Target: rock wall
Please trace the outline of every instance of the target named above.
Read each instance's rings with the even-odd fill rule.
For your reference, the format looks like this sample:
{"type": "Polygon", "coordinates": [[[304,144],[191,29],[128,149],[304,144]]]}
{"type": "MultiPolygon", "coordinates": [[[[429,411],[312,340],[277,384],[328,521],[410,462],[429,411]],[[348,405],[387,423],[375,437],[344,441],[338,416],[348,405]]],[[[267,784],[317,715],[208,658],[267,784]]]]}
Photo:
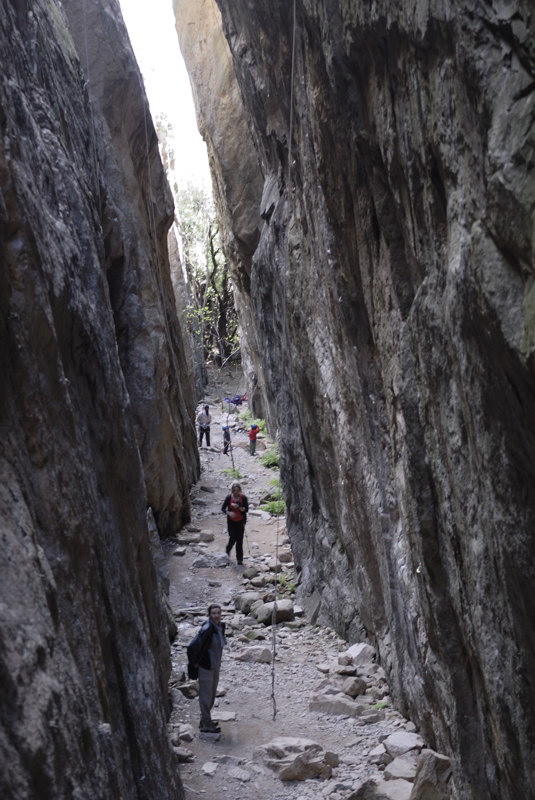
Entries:
{"type": "Polygon", "coordinates": [[[200,14],[184,31],[183,0],[175,0],[178,31],[196,92],[201,128],[212,149],[212,167],[231,242],[240,241],[244,224],[231,201],[249,176],[251,218],[259,225],[254,253],[234,258],[242,318],[270,423],[280,430],[289,531],[300,576],[301,598],[312,615],[353,639],[366,638],[377,646],[399,708],[417,723],[427,742],[454,759],[457,797],[466,800],[508,800],[529,796],[535,783],[532,743],[535,652],[532,621],[534,613],[535,453],[534,151],[535,65],[533,8],[529,0],[451,3],[296,0],[295,65],[292,81],[293,2],[217,0],[229,51],[221,56],[206,44],[217,34],[200,14]],[[215,78],[224,74],[228,88],[221,94],[215,78]],[[188,42],[197,37],[197,55],[188,42]]]}
{"type": "Polygon", "coordinates": [[[0,357],[0,526],[3,556],[0,572],[0,761],[0,796],[8,799],[181,798],[183,794],[166,733],[169,645],[161,582],[155,569],[146,508],[150,504],[161,533],[174,530],[189,516],[188,487],[198,470],[191,391],[181,378],[184,355],[169,276],[165,242],[172,212],[145,98],[115,0],[55,3],[48,0],[9,0],[0,16],[2,67],[0,74],[0,357]]]}

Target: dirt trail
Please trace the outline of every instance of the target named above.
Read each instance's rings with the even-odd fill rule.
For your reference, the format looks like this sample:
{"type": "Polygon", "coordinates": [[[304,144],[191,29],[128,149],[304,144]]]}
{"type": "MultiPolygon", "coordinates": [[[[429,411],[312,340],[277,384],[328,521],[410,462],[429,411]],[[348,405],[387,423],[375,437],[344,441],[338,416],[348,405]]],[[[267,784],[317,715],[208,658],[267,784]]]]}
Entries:
{"type": "MultiPolygon", "coordinates": [[[[251,587],[241,574],[248,566],[261,565],[274,555],[285,535],[283,519],[254,512],[276,473],[262,466],[259,457],[249,456],[247,432],[232,433],[234,462],[243,477],[239,479],[252,509],[247,520],[244,567],[238,567],[234,552],[227,567],[198,568],[191,566],[200,553],[223,554],[227,540],[225,516],[220,509],[232,479],[230,457],[223,455],[221,424],[227,421],[221,410],[221,398],[244,390],[235,377],[228,376],[223,383],[212,383],[206,397],[212,417],[211,448],[201,448],[202,475],[192,492],[193,519],[189,528],[215,534],[212,542],[184,546],[184,555],[172,555],[176,545],[167,544],[170,575],[170,602],[178,623],[178,635],[173,645],[173,672],[171,684],[174,706],[170,726],[176,738],[181,725],[192,724],[193,740],[179,743],[193,753],[194,761],[179,766],[188,800],[201,796],[231,800],[267,800],[329,798],[336,800],[346,797],[366,777],[382,777],[377,766],[369,764],[368,753],[385,735],[411,726],[389,707],[378,713],[379,720],[369,725],[349,716],[331,716],[309,709],[310,699],[326,681],[322,663],[335,661],[339,652],[349,646],[332,631],[305,623],[277,626],[275,668],[265,663],[246,663],[234,659],[251,644],[237,624],[232,598],[251,587]],[[221,602],[229,636],[224,653],[219,687],[221,692],[212,718],[221,720],[222,735],[218,741],[205,741],[198,736],[199,708],[197,699],[188,699],[178,689],[186,663],[185,648],[206,616],[207,605],[213,601],[221,602]],[[297,782],[281,782],[274,772],[253,759],[254,749],[280,736],[308,737],[341,757],[331,779],[313,779],[297,782]],[[225,717],[235,714],[236,720],[225,721],[225,717]],[[178,614],[186,609],[194,609],[190,614],[178,614]]],[[[272,648],[272,632],[271,627],[259,629],[254,644],[272,648]]],[[[387,689],[378,690],[376,685],[370,704],[382,699],[387,689]]],[[[327,681],[339,687],[341,678],[332,671],[327,681]]],[[[265,439],[257,448],[260,455],[266,444],[265,439]]],[[[378,686],[385,682],[376,675],[378,686]]]]}

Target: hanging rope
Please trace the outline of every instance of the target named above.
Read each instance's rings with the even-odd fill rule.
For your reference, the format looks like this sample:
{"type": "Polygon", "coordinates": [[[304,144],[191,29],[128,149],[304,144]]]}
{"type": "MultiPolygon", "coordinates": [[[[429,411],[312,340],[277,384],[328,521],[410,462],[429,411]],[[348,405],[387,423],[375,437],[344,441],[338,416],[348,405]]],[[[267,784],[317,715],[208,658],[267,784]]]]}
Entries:
{"type": "Polygon", "coordinates": [[[89,107],[90,121],[90,144],[91,158],[93,165],[96,188],[96,195],[95,199],[98,209],[99,219],[102,225],[102,215],[100,185],[96,141],[95,119],[94,115],[93,102],[90,91],[91,85],[91,74],[89,54],[87,13],[85,0],[82,0],[82,7],[83,29],[85,58],[84,71],[87,81],[87,95],[89,107]]]}
{"type": "MultiPolygon", "coordinates": [[[[279,590],[278,552],[279,550],[279,518],[277,515],[277,521],[275,551],[275,567],[276,573],[275,590],[275,598],[273,607],[271,623],[272,630],[271,697],[273,709],[273,720],[275,720],[277,712],[276,691],[275,692],[276,680],[276,673],[275,660],[277,652],[276,643],[276,632],[279,590]]],[[[287,187],[289,193],[291,190],[292,152],[293,118],[294,100],[295,52],[296,52],[296,4],[297,0],[293,0],[293,13],[292,36],[290,91],[290,107],[288,137],[288,176],[287,187]]],[[[283,299],[285,295],[283,291],[283,299]]]]}
{"type": "Polygon", "coordinates": [[[296,46],[296,0],[293,1],[293,17],[292,40],[291,63],[290,92],[290,112],[289,119],[288,142],[288,189],[290,189],[291,182],[292,160],[292,143],[293,127],[294,93],[295,56],[296,46]]]}

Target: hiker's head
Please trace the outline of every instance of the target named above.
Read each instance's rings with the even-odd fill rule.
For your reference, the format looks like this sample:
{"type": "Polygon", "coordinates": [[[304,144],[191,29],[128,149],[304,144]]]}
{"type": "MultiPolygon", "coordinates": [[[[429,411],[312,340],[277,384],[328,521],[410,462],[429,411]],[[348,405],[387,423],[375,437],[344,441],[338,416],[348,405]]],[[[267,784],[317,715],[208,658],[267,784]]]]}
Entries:
{"type": "Polygon", "coordinates": [[[239,496],[241,493],[241,486],[239,482],[235,481],[231,484],[231,493],[235,496],[239,496]]]}
{"type": "Polygon", "coordinates": [[[204,410],[206,413],[207,415],[209,412],[209,407],[210,406],[206,405],[204,406],[204,410]]]}
{"type": "Polygon", "coordinates": [[[221,621],[222,610],[220,604],[211,604],[208,609],[208,613],[209,619],[217,624],[221,621]]]}

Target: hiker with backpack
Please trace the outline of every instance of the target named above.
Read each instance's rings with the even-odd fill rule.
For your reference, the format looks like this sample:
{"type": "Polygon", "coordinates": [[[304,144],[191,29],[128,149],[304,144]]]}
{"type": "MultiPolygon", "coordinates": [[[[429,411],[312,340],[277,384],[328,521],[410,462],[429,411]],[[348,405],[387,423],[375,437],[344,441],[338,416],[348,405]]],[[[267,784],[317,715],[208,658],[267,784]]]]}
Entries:
{"type": "Polygon", "coordinates": [[[208,618],[201,627],[199,632],[187,647],[188,663],[188,676],[192,679],[198,678],[199,683],[200,729],[201,733],[220,733],[221,729],[217,721],[212,720],[211,713],[215,700],[219,678],[223,647],[226,645],[225,635],[225,623],[221,622],[222,610],[220,605],[214,603],[208,607],[208,618]]]}
{"type": "Polygon", "coordinates": [[[227,545],[225,549],[228,557],[235,544],[237,561],[238,565],[243,565],[243,540],[245,531],[246,515],[248,511],[248,499],[242,492],[240,482],[234,481],[231,485],[231,493],[227,495],[222,506],[222,510],[227,516],[227,527],[229,538],[227,545]]]}

